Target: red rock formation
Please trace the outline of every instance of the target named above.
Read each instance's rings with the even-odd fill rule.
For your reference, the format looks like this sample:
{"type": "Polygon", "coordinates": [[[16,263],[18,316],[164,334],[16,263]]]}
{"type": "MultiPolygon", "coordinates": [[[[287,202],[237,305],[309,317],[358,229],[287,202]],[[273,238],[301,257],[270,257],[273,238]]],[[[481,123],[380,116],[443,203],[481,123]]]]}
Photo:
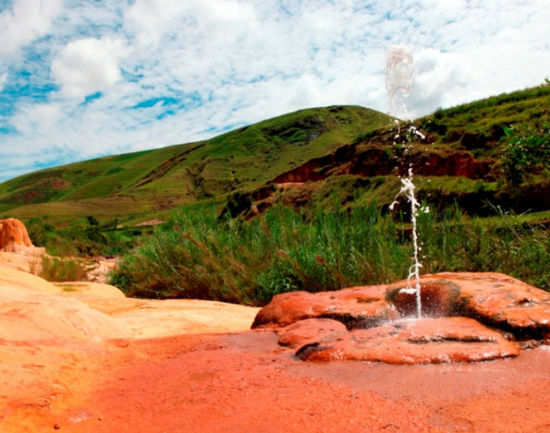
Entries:
{"type": "MultiPolygon", "coordinates": [[[[309,335],[304,339],[297,355],[301,360],[316,361],[349,360],[378,361],[394,364],[419,364],[480,361],[511,357],[519,355],[520,349],[516,343],[506,340],[499,332],[491,330],[472,319],[460,317],[432,318],[391,322],[370,329],[356,330],[342,334],[323,335],[321,331],[316,339],[309,335]]],[[[309,328],[309,333],[313,335],[315,331],[309,328]]],[[[295,340],[294,345],[299,346],[300,342],[295,340]]]]}
{"type": "Polygon", "coordinates": [[[317,293],[297,292],[278,295],[257,314],[253,327],[277,328],[280,345],[296,348],[298,357],[305,360],[334,360],[339,359],[381,361],[392,363],[434,363],[456,361],[476,361],[519,355],[518,345],[531,346],[548,340],[550,336],[550,294],[508,276],[494,273],[443,273],[422,276],[422,298],[424,315],[433,318],[409,322],[398,321],[415,314],[415,294],[403,289],[408,284],[404,281],[388,285],[350,288],[338,291],[317,293]],[[433,319],[443,316],[455,316],[450,318],[433,319]],[[480,323],[496,329],[491,330],[480,323]],[[342,324],[348,329],[344,332],[342,324]]]}
{"type": "MultiPolygon", "coordinates": [[[[387,146],[379,145],[372,145],[360,146],[348,145],[339,148],[330,154],[317,158],[312,159],[297,167],[276,177],[272,182],[276,184],[302,182],[313,182],[322,180],[334,175],[352,174],[367,177],[393,174],[395,170],[408,170],[408,165],[396,160],[387,146]]],[[[488,175],[495,161],[487,159],[479,160],[467,151],[456,151],[444,153],[426,149],[409,156],[415,169],[415,174],[423,176],[461,176],[473,179],[481,179],[488,175]]]]}
{"type": "Polygon", "coordinates": [[[259,312],[253,324],[253,328],[268,325],[285,326],[300,320],[311,318],[328,318],[337,320],[343,323],[349,328],[366,328],[378,323],[389,320],[396,319],[401,317],[395,306],[385,299],[386,291],[385,286],[374,286],[346,289],[334,292],[325,292],[314,294],[306,292],[293,292],[275,296],[271,302],[259,312]]]}
{"type": "Polygon", "coordinates": [[[9,219],[0,220],[0,251],[13,252],[17,252],[26,248],[32,248],[33,246],[25,226],[22,222],[16,219],[11,218],[9,219]]]}

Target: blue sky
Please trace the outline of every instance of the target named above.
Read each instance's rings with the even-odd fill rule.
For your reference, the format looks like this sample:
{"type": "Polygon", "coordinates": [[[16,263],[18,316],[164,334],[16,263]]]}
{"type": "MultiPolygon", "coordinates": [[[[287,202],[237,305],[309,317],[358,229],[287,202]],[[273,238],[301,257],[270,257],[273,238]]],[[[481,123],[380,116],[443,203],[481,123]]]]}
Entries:
{"type": "Polygon", "coordinates": [[[41,168],[102,155],[146,149],[207,138],[225,130],[302,108],[336,104],[356,104],[384,111],[389,110],[384,78],[386,54],[390,46],[403,43],[412,49],[416,70],[415,83],[406,103],[412,116],[498,93],[540,84],[550,73],[550,41],[547,30],[550,14],[547,0],[379,0],[375,1],[331,0],[0,0],[0,181],[41,168]]]}

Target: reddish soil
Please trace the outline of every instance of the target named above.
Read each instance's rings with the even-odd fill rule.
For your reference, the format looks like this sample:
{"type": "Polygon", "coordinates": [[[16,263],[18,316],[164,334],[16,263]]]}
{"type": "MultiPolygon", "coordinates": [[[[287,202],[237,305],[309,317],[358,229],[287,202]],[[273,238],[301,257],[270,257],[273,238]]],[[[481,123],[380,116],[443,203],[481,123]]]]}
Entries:
{"type": "MultiPolygon", "coordinates": [[[[395,159],[388,151],[391,147],[391,141],[387,143],[380,143],[372,145],[366,144],[360,146],[354,145],[343,146],[328,154],[318,158],[314,158],[299,166],[274,178],[271,183],[280,184],[314,182],[322,180],[334,175],[352,174],[364,177],[380,176],[392,174],[396,170],[408,170],[408,164],[403,164],[395,159]]],[[[426,148],[409,156],[415,168],[415,174],[423,176],[459,176],[474,179],[481,179],[488,176],[494,161],[485,159],[480,161],[466,151],[439,152],[426,148]]]]}
{"type": "Polygon", "coordinates": [[[78,401],[77,405],[42,420],[43,429],[30,431],[58,431],[106,433],[221,432],[362,432],[550,432],[550,394],[550,351],[545,347],[523,352],[518,358],[471,364],[414,365],[397,366],[379,363],[345,361],[326,363],[305,363],[294,358],[291,350],[277,347],[277,338],[272,331],[254,331],[236,335],[214,336],[186,336],[134,342],[107,358],[101,367],[102,375],[89,397],[78,401]]]}
{"type": "MultiPolygon", "coordinates": [[[[179,335],[189,328],[178,325],[177,333],[168,325],[180,319],[183,326],[189,319],[205,332],[199,316],[209,317],[210,324],[227,324],[230,318],[238,319],[236,311],[193,314],[190,310],[176,314],[171,308],[146,308],[131,318],[110,317],[100,312],[124,307],[122,298],[88,300],[91,305],[53,293],[59,289],[42,282],[43,288],[25,289],[7,277],[0,285],[2,325],[0,331],[0,433],[27,433],[57,431],[80,433],[195,433],[286,432],[293,433],[478,432],[483,433],[550,432],[550,346],[550,300],[550,294],[502,274],[451,274],[423,275],[425,307],[436,317],[410,322],[401,320],[390,323],[380,320],[409,314],[414,298],[409,290],[403,290],[403,282],[315,294],[299,293],[279,295],[256,315],[255,330],[231,334],[179,335]],[[157,331],[144,335],[140,340],[137,330],[146,327],[157,331]],[[477,361],[500,356],[505,359],[467,363],[447,361],[477,361]],[[437,317],[456,315],[459,311],[472,317],[437,317]],[[316,347],[306,357],[304,347],[316,347]]],[[[251,324],[250,311],[237,314],[251,324]]],[[[78,299],[88,299],[83,292],[78,299]]]]}

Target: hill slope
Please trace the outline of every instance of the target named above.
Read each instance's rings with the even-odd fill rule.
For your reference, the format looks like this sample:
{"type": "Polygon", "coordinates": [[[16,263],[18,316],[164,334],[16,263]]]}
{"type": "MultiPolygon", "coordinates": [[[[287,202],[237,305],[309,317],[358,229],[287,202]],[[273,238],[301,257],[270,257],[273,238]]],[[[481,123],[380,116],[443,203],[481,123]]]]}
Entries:
{"type": "Polygon", "coordinates": [[[172,146],[160,149],[96,159],[40,171],[18,177],[0,185],[0,212],[24,218],[43,215],[63,216],[67,217],[88,215],[109,216],[145,213],[168,209],[176,205],[193,203],[199,200],[217,197],[238,190],[249,191],[259,187],[282,173],[344,145],[351,143],[358,135],[371,132],[389,124],[392,118],[379,112],[355,106],[336,106],[303,110],[268,120],[201,142],[172,146]]]}
{"type": "Polygon", "coordinates": [[[519,212],[550,210],[550,85],[544,85],[534,88],[497,96],[444,110],[439,110],[433,114],[398,126],[391,124],[372,133],[363,134],[353,142],[317,158],[313,158],[273,179],[276,187],[256,201],[259,194],[250,194],[249,199],[252,209],[263,209],[272,205],[274,198],[288,204],[309,204],[323,209],[349,207],[366,204],[374,199],[380,205],[387,205],[392,202],[400,187],[398,176],[405,174],[411,164],[414,169],[415,181],[420,199],[430,202],[432,206],[443,208],[456,202],[469,213],[480,215],[494,214],[496,205],[519,212]],[[412,127],[421,132],[416,134],[412,127]]]}
{"type": "Polygon", "coordinates": [[[550,125],[550,85],[542,86],[497,96],[444,110],[397,127],[390,116],[358,106],[336,106],[303,110],[271,119],[203,141],[130,154],[107,157],[41,171],[16,178],[0,185],[0,213],[25,219],[46,214],[57,221],[90,215],[100,218],[121,217],[143,219],[178,206],[208,201],[236,203],[230,209],[232,214],[252,214],[280,201],[287,204],[329,208],[338,208],[362,205],[375,199],[381,206],[390,203],[399,189],[398,175],[404,173],[411,163],[414,167],[420,197],[441,208],[456,201],[468,211],[479,214],[490,214],[494,204],[520,211],[550,209],[550,171],[546,156],[550,134],[544,125],[550,125]],[[536,158],[525,152],[525,144],[530,138],[539,143],[536,158]],[[425,135],[425,139],[410,133],[409,126],[415,126],[425,135]],[[513,179],[516,161],[522,177],[513,179]]]}

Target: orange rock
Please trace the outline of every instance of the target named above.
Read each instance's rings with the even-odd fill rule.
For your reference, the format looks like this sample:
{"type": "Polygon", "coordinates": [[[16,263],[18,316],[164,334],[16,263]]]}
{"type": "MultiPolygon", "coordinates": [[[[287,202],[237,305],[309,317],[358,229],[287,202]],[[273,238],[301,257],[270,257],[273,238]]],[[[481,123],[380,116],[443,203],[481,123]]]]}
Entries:
{"type": "Polygon", "coordinates": [[[280,344],[299,348],[297,355],[306,360],[356,359],[397,363],[424,363],[484,360],[518,355],[520,347],[529,348],[550,340],[550,294],[513,278],[498,273],[442,273],[421,276],[423,317],[432,318],[405,325],[390,321],[414,316],[416,309],[414,291],[407,290],[407,281],[386,285],[350,288],[338,291],[317,293],[297,292],[278,295],[256,315],[253,327],[285,328],[277,330],[280,344]],[[319,319],[334,319],[346,327],[348,332],[341,332],[341,328],[319,319]],[[510,338],[517,340],[519,344],[511,343],[501,336],[506,331],[510,338]],[[475,321],[497,329],[493,332],[475,321]],[[491,341],[485,341],[487,335],[491,336],[491,341]],[[449,316],[454,318],[434,319],[449,316]]]}
{"type": "MultiPolygon", "coordinates": [[[[529,285],[517,279],[499,273],[442,273],[421,276],[423,312],[425,316],[433,317],[450,316],[462,316],[471,317],[490,326],[495,326],[519,334],[527,334],[538,338],[550,332],[550,293],[529,285]]],[[[415,294],[403,289],[407,287],[406,280],[388,285],[357,287],[338,291],[313,294],[306,292],[295,292],[278,295],[265,307],[259,312],[252,327],[273,326],[286,326],[299,320],[310,318],[330,318],[343,322],[349,329],[368,328],[389,319],[405,318],[415,313],[415,294]]]]}
{"type": "Polygon", "coordinates": [[[0,220],[0,251],[17,252],[22,249],[28,248],[32,248],[33,246],[28,234],[27,230],[23,223],[16,219],[10,218],[8,219],[0,220]]]}
{"type": "Polygon", "coordinates": [[[306,292],[294,292],[276,295],[271,302],[259,312],[253,324],[253,328],[269,326],[285,326],[300,320],[311,318],[327,318],[337,320],[345,324],[349,328],[368,328],[384,321],[401,317],[394,305],[385,300],[386,293],[385,286],[366,287],[354,288],[330,292],[324,292],[313,294],[306,292]]]}
{"type": "MultiPolygon", "coordinates": [[[[422,286],[426,296],[422,296],[428,312],[440,311],[438,315],[456,315],[471,317],[491,326],[495,326],[509,331],[521,337],[532,337],[540,339],[550,331],[550,293],[527,284],[517,279],[499,273],[440,273],[421,277],[422,286]]],[[[405,282],[388,285],[389,295],[402,313],[409,311],[414,301],[414,295],[396,296],[396,287],[403,286],[405,282]]]]}
{"type": "Polygon", "coordinates": [[[517,356],[520,352],[518,345],[505,339],[500,333],[489,329],[472,319],[456,317],[450,318],[430,318],[418,320],[414,319],[392,322],[366,330],[355,330],[344,336],[340,335],[336,338],[324,338],[317,342],[307,344],[298,350],[297,356],[303,360],[314,361],[349,360],[380,361],[392,364],[417,364],[482,361],[517,356]]]}
{"type": "Polygon", "coordinates": [[[332,341],[346,335],[347,331],[346,327],[340,322],[329,319],[305,319],[297,322],[281,329],[277,330],[280,345],[287,346],[293,348],[301,347],[305,345],[313,344],[327,339],[332,341]]]}

